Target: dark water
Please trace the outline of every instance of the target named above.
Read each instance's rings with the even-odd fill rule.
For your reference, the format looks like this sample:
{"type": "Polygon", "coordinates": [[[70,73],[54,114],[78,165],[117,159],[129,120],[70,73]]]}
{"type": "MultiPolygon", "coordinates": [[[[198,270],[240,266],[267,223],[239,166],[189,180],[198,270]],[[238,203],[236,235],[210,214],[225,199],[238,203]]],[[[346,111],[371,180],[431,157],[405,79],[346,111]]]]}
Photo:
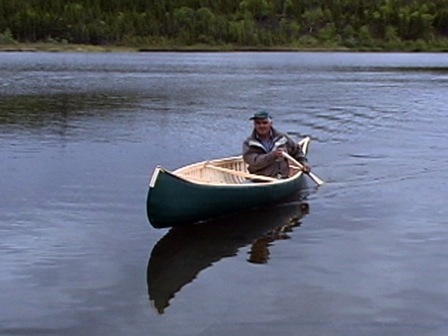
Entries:
{"type": "Polygon", "coordinates": [[[444,54],[260,53],[55,54],[0,54],[0,335],[432,335],[448,334],[448,212],[447,208],[448,56],[444,54]],[[297,138],[308,134],[314,139],[309,156],[315,173],[328,182],[317,191],[311,182],[309,191],[285,204],[220,220],[210,226],[169,231],[152,229],[145,216],[145,200],[150,173],[158,163],[172,169],[195,161],[239,154],[242,140],[252,130],[248,117],[259,108],[271,111],[277,127],[297,138]]]}

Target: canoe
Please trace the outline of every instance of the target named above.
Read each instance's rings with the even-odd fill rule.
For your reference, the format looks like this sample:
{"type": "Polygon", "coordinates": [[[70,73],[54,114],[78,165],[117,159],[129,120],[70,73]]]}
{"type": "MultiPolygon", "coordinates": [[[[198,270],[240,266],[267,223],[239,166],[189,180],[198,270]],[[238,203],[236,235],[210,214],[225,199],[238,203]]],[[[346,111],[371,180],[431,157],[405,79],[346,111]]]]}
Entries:
{"type": "MultiPolygon", "coordinates": [[[[306,187],[306,180],[301,170],[297,167],[290,165],[290,176],[285,179],[278,179],[251,174],[247,171],[247,166],[241,155],[227,158],[217,159],[195,163],[178,169],[172,172],[160,166],[156,167],[150,180],[146,204],[148,220],[154,228],[163,228],[176,226],[188,223],[193,223],[244,210],[278,202],[306,187]]],[[[307,137],[299,142],[306,156],[311,138],[307,137]]]]}

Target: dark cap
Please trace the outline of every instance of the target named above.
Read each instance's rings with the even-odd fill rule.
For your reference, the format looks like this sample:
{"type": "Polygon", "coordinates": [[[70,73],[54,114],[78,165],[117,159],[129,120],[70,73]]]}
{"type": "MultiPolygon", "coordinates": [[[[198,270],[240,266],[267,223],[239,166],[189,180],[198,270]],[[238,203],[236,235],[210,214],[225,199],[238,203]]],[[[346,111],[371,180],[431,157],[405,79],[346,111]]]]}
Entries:
{"type": "Polygon", "coordinates": [[[260,112],[253,113],[255,114],[248,120],[265,119],[272,119],[271,115],[268,112],[264,111],[260,111],[260,112]]]}

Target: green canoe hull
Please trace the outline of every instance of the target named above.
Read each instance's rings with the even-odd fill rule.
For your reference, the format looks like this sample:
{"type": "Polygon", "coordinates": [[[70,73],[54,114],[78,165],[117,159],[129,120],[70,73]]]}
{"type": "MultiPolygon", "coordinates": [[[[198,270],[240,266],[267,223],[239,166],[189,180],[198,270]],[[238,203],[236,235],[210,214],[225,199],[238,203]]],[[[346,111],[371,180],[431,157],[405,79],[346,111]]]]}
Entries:
{"type": "Polygon", "coordinates": [[[290,178],[271,183],[251,183],[235,185],[210,185],[195,183],[181,178],[158,166],[154,172],[147,198],[147,214],[150,224],[156,228],[164,228],[202,221],[219,216],[265,205],[277,203],[306,187],[306,180],[302,173],[290,178]]]}

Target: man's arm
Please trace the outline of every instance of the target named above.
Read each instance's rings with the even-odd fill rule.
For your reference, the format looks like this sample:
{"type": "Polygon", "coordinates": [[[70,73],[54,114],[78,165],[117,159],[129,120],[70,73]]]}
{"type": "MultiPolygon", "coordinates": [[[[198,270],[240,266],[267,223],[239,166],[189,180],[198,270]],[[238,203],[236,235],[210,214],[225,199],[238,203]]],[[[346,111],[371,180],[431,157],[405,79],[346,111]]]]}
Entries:
{"type": "Polygon", "coordinates": [[[303,152],[299,144],[294,141],[293,139],[288,136],[288,154],[289,154],[293,157],[300,163],[304,166],[304,171],[307,172],[311,171],[311,168],[306,157],[303,152]]]}
{"type": "Polygon", "coordinates": [[[263,169],[271,165],[278,158],[275,151],[268,153],[261,153],[255,149],[249,146],[247,139],[243,145],[243,159],[250,167],[254,171],[258,171],[263,169]]]}
{"type": "Polygon", "coordinates": [[[307,159],[304,154],[299,144],[295,142],[292,138],[288,136],[287,139],[288,139],[287,146],[288,150],[288,154],[289,154],[295,158],[295,159],[301,163],[307,163],[307,159]]]}

